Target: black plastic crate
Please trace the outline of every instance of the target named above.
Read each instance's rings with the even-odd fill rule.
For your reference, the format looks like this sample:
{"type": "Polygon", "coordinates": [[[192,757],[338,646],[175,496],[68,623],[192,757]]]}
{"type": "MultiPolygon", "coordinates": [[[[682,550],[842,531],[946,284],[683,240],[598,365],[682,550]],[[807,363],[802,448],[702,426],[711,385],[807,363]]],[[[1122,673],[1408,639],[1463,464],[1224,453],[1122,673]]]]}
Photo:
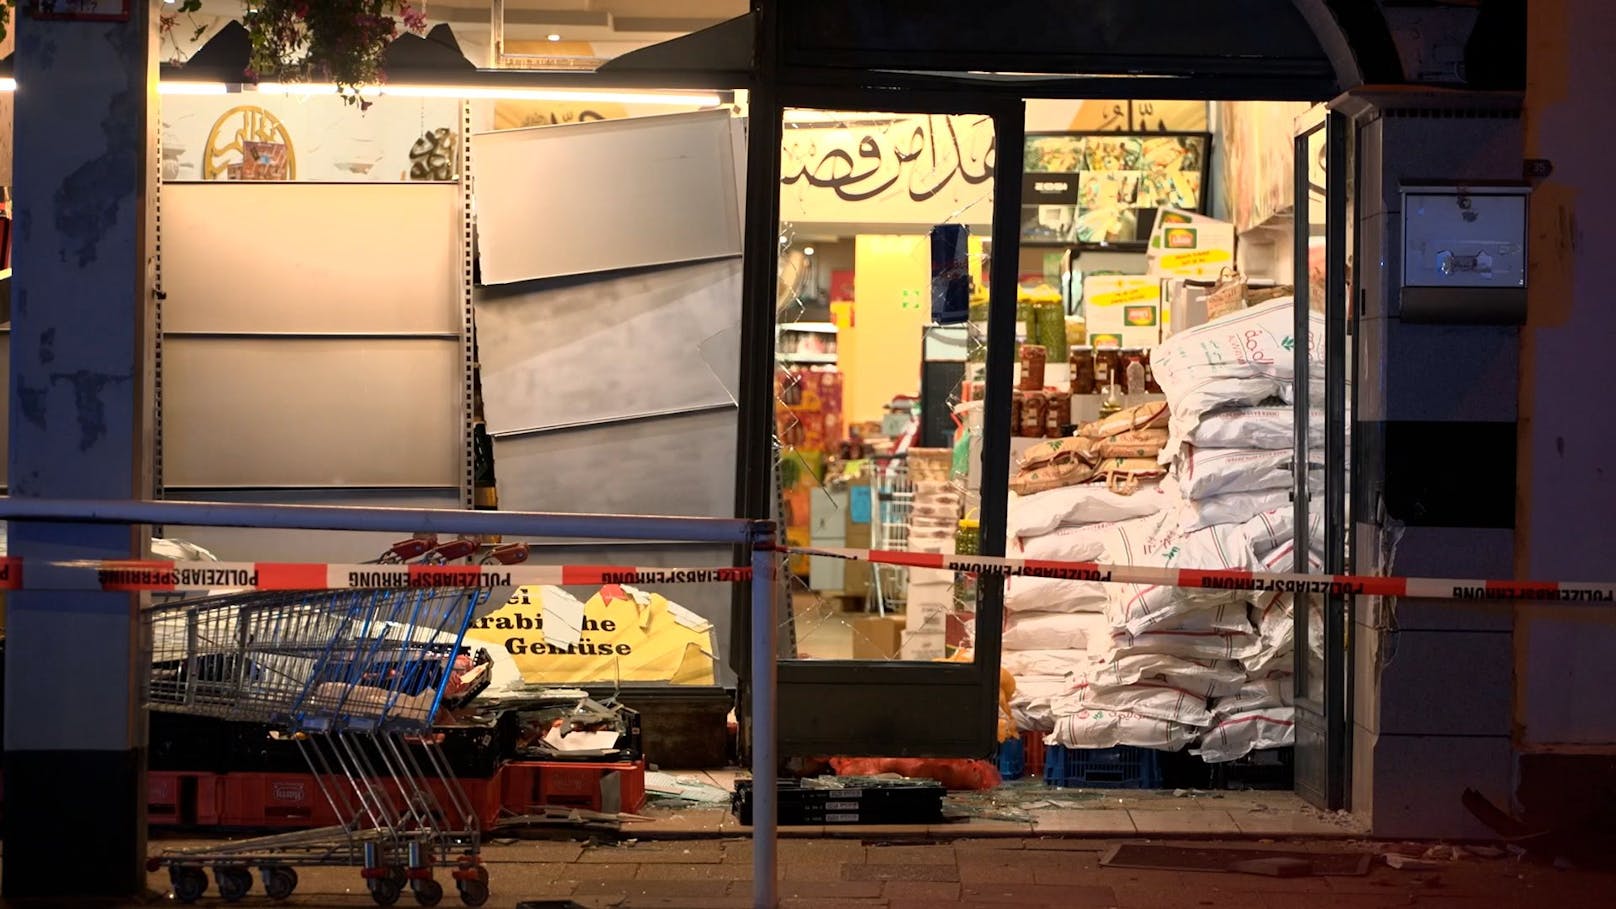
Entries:
{"type": "Polygon", "coordinates": [[[1207,765],[1207,788],[1222,790],[1262,790],[1266,791],[1289,790],[1294,787],[1294,747],[1255,751],[1235,761],[1207,765]]]}
{"type": "MultiPolygon", "coordinates": [[[[784,825],[827,824],[913,824],[938,823],[942,821],[942,805],[947,790],[940,784],[930,780],[879,780],[863,781],[845,788],[825,788],[804,785],[798,780],[781,780],[778,789],[779,823],[784,825]]],[[[752,824],[752,788],[750,780],[738,780],[732,802],[732,811],[743,825],[752,824]]]]}

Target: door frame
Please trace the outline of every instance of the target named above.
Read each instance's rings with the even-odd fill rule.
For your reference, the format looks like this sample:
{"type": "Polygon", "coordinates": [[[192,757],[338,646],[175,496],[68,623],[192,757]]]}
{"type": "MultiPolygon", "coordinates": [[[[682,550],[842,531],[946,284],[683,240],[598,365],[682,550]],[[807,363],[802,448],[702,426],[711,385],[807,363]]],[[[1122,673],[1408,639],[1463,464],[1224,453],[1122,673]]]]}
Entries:
{"type": "MultiPolygon", "coordinates": [[[[786,109],[799,108],[923,115],[980,114],[993,118],[995,147],[983,436],[981,522],[984,555],[1004,555],[1010,457],[1010,407],[1015,359],[1015,307],[1020,242],[1019,213],[1025,107],[1022,99],[977,92],[936,93],[910,90],[877,94],[851,87],[776,85],[763,105],[754,96],[749,107],[749,198],[764,191],[763,178],[772,192],[771,219],[755,217],[749,208],[746,249],[763,251],[763,262],[748,262],[745,267],[761,273],[746,280],[747,339],[774,338],[780,151],[786,109]],[[765,153],[769,164],[755,168],[765,153]]],[[[780,754],[788,756],[826,755],[985,757],[993,752],[999,707],[999,643],[1002,632],[1002,577],[985,575],[978,582],[976,641],[972,663],[781,659],[778,665],[778,729],[780,754]]],[[[747,361],[748,376],[765,399],[742,430],[774,425],[772,388],[774,353],[771,343],[750,358],[767,361],[769,378],[754,375],[758,365],[747,361]]],[[[755,464],[755,450],[741,481],[774,483],[773,463],[755,464]]],[[[754,489],[752,502],[773,500],[771,490],[754,489]]]]}
{"type": "MultiPolygon", "coordinates": [[[[860,110],[911,107],[898,100],[936,91],[956,100],[973,99],[967,107],[984,108],[991,96],[1021,104],[1024,98],[1083,98],[1150,99],[1166,97],[1207,100],[1308,100],[1323,104],[1341,92],[1368,82],[1398,82],[1401,68],[1384,21],[1374,14],[1339,21],[1320,0],[1292,0],[1323,47],[1336,74],[1333,86],[1321,79],[1300,90],[1293,79],[1274,79],[1262,60],[1212,73],[1187,71],[1175,79],[1121,79],[1072,75],[1020,80],[972,76],[1005,35],[1014,34],[1021,7],[985,13],[977,48],[964,53],[928,50],[900,72],[886,58],[837,66],[814,63],[782,64],[782,6],[799,0],[754,0],[752,15],[756,29],[748,158],[742,328],[743,346],[737,472],[737,515],[768,516],[779,506],[773,490],[773,335],[782,113],[787,104],[860,110]]],[[[856,703],[891,685],[916,694],[939,684],[938,693],[977,691],[987,677],[971,666],[789,662],[780,665],[782,720],[801,706],[824,710],[828,702],[856,703]],[[813,690],[811,698],[791,695],[792,689],[813,690]]],[[[841,734],[827,730],[811,738],[819,754],[872,753],[873,742],[892,748],[892,727],[882,720],[856,724],[836,713],[841,734]]],[[[956,735],[953,748],[929,750],[935,756],[983,755],[982,741],[992,732],[995,707],[977,701],[968,712],[981,721],[981,735],[956,735]]],[[[995,235],[1016,226],[1015,197],[1001,191],[995,197],[995,235]]],[[[992,388],[1008,399],[1009,386],[994,382],[990,366],[985,418],[996,424],[1008,422],[1008,400],[995,413],[992,388]]],[[[1013,300],[1015,268],[994,270],[992,297],[1013,300]]],[[[735,641],[748,640],[750,619],[738,591],[735,641]]],[[[976,644],[997,664],[1000,631],[996,626],[976,644]]],[[[732,656],[741,680],[746,678],[750,656],[739,647],[732,656]]],[[[1024,132],[1024,122],[1010,132],[996,117],[996,142],[1024,132]]],[[[1008,246],[995,241],[995,255],[1019,247],[1019,230],[1008,246]]],[[[1334,807],[1342,801],[1326,792],[1319,803],[1334,807]]],[[[996,537],[984,516],[984,545],[996,537]]],[[[1340,754],[1346,754],[1345,738],[1330,736],[1340,754]]],[[[1030,56],[1028,65],[1008,68],[1015,71],[1038,72],[1030,56]]],[[[984,450],[984,477],[996,475],[984,450]]],[[[750,709],[743,682],[741,709],[744,718],[750,709]]],[[[998,595],[997,583],[987,585],[990,597],[998,595]]],[[[995,335],[990,311],[990,346],[995,335]]],[[[951,726],[964,714],[955,709],[951,726]]],[[[1003,45],[1013,56],[1014,40],[1003,45]]]]}
{"type": "MultiPolygon", "coordinates": [[[[1311,348],[1310,199],[1310,140],[1322,133],[1325,161],[1325,264],[1323,313],[1324,413],[1324,481],[1320,503],[1323,510],[1323,574],[1354,574],[1355,551],[1349,546],[1351,522],[1348,454],[1350,434],[1347,413],[1348,366],[1347,339],[1356,335],[1358,312],[1347,306],[1349,179],[1353,123],[1347,116],[1321,104],[1299,119],[1293,136],[1295,329],[1296,349],[1294,408],[1296,432],[1294,467],[1295,573],[1310,574],[1312,497],[1308,485],[1311,392],[1310,357],[1301,354],[1311,348]]],[[[1295,654],[1294,691],[1296,718],[1295,789],[1307,802],[1330,811],[1345,807],[1350,781],[1351,730],[1349,669],[1353,664],[1346,617],[1354,606],[1350,595],[1333,590],[1323,594],[1323,662],[1317,667],[1312,661],[1310,611],[1300,600],[1293,602],[1295,654]],[[1323,674],[1322,700],[1310,694],[1312,672],[1323,674]]]]}

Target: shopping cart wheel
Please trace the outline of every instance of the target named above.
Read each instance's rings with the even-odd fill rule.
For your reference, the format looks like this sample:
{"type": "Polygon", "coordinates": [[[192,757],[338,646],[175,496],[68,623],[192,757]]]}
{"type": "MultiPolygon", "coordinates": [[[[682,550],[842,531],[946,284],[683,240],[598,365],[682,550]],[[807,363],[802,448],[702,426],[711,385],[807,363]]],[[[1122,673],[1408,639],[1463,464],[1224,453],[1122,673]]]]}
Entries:
{"type": "Polygon", "coordinates": [[[479,865],[472,869],[475,876],[468,879],[457,879],[457,886],[461,902],[465,905],[471,907],[478,907],[486,903],[489,897],[488,874],[486,867],[479,865]]]}
{"type": "Polygon", "coordinates": [[[430,907],[438,905],[442,900],[444,893],[442,885],[436,880],[429,878],[415,880],[411,882],[413,897],[420,906],[430,907]]]}
{"type": "Polygon", "coordinates": [[[390,906],[397,902],[402,893],[403,887],[401,881],[394,877],[373,878],[369,880],[369,887],[372,898],[377,905],[384,906],[390,906]]]}
{"type": "Polygon", "coordinates": [[[272,900],[278,901],[288,899],[294,892],[298,883],[298,875],[294,868],[287,866],[267,866],[261,870],[266,895],[272,900]]]}
{"type": "Polygon", "coordinates": [[[215,871],[215,876],[221,898],[228,902],[235,902],[244,898],[251,889],[252,879],[251,873],[247,869],[238,867],[217,867],[215,871]]]}
{"type": "Polygon", "coordinates": [[[176,901],[187,904],[197,902],[205,893],[208,886],[207,876],[199,867],[170,866],[171,883],[176,901]]]}

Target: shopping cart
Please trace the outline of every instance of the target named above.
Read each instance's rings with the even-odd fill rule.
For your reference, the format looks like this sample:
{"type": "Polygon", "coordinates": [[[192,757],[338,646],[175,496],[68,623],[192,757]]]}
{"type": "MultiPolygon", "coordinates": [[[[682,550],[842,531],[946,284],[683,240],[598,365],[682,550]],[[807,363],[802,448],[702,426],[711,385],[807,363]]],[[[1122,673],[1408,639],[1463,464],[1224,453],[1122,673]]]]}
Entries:
{"type": "MultiPolygon", "coordinates": [[[[914,501],[914,487],[910,479],[907,463],[901,456],[888,459],[878,459],[871,471],[872,497],[876,504],[874,519],[873,547],[880,550],[905,551],[909,549],[910,520],[914,501]]],[[[878,564],[873,566],[876,611],[881,615],[903,611],[907,594],[907,568],[878,564]]]]}
{"type": "MultiPolygon", "coordinates": [[[[298,885],[297,866],[357,866],[375,903],[391,906],[408,888],[419,905],[435,906],[445,893],[433,870],[447,865],[463,904],[480,907],[488,898],[488,875],[480,860],[480,820],[430,734],[438,709],[465,703],[486,685],[492,662],[462,646],[465,632],[479,607],[493,597],[489,588],[425,587],[290,592],[247,592],[153,605],[146,613],[154,649],[148,699],[150,709],[269,724],[294,738],[340,825],[156,854],[147,865],[153,871],[168,867],[175,899],[188,904],[203,897],[211,868],[221,898],[234,903],[250,892],[255,868],[270,899],[287,899],[298,885]]],[[[398,544],[376,564],[419,562],[443,564],[469,558],[479,547],[466,539],[443,544],[419,539],[398,544]]],[[[527,558],[525,543],[496,548],[483,562],[515,563],[527,558]]]]}

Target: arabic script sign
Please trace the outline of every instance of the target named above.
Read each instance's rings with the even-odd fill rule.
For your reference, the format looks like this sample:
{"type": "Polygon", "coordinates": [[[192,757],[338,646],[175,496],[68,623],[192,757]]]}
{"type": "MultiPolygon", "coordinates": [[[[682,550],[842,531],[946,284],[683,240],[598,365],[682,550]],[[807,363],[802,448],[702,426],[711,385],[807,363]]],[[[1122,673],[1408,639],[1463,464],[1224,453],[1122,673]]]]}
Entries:
{"type": "Polygon", "coordinates": [[[921,115],[900,117],[870,114],[850,114],[806,122],[787,121],[782,148],[781,218],[790,223],[914,224],[965,223],[984,225],[991,220],[992,180],[996,150],[992,120],[984,115],[921,115]]]}

